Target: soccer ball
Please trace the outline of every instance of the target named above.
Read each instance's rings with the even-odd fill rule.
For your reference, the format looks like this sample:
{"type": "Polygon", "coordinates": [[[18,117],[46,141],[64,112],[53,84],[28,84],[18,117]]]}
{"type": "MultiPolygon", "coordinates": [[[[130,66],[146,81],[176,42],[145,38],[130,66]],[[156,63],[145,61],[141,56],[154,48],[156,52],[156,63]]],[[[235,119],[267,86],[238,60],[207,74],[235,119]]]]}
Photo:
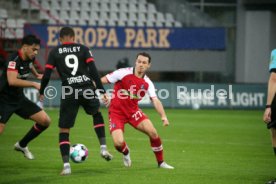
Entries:
{"type": "Polygon", "coordinates": [[[85,161],[87,159],[88,155],[88,150],[86,146],[82,144],[75,144],[70,147],[70,157],[73,162],[77,163],[81,163],[85,161]]]}

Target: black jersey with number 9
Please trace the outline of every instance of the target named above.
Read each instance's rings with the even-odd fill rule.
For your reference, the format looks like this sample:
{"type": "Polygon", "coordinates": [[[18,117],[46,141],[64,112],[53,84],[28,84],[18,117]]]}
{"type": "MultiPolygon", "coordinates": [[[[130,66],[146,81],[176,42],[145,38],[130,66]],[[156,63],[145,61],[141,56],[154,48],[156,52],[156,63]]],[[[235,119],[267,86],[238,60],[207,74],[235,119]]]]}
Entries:
{"type": "Polygon", "coordinates": [[[56,67],[59,74],[61,78],[63,87],[64,86],[70,86],[74,88],[91,88],[93,84],[92,83],[92,79],[89,73],[89,71],[87,63],[91,62],[95,62],[92,54],[90,50],[85,46],[80,44],[74,43],[65,43],[55,48],[50,52],[47,64],[46,63],[46,68],[50,68],[52,69],[56,67]]]}

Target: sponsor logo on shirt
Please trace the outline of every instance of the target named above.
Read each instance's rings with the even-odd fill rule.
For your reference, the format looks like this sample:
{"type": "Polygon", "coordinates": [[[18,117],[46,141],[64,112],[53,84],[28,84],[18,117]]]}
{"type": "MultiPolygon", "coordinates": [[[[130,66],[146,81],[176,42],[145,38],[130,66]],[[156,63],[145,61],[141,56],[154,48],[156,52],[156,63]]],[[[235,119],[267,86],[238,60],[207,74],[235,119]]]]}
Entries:
{"type": "Polygon", "coordinates": [[[116,128],[116,124],[112,123],[109,125],[109,129],[112,130],[110,129],[115,129],[116,128]]]}
{"type": "Polygon", "coordinates": [[[12,61],[10,61],[8,65],[8,68],[11,69],[15,69],[16,67],[16,62],[12,61]]]}

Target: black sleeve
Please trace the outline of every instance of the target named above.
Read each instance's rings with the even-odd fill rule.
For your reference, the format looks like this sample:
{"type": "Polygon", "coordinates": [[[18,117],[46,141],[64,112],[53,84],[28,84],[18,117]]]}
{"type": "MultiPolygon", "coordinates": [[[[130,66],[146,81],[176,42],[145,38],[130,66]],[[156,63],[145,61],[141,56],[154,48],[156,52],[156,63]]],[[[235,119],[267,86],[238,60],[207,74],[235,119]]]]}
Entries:
{"type": "Polygon", "coordinates": [[[48,84],[51,76],[52,71],[55,67],[55,50],[57,49],[54,49],[50,51],[47,62],[45,68],[45,69],[42,80],[41,81],[40,94],[40,95],[44,95],[44,91],[48,84]]]}
{"type": "Polygon", "coordinates": [[[96,84],[96,88],[100,90],[98,91],[102,94],[106,93],[105,89],[102,84],[101,81],[100,77],[98,73],[98,71],[96,67],[94,62],[89,62],[88,65],[90,73],[92,78],[95,82],[96,84]]]}
{"type": "Polygon", "coordinates": [[[0,55],[0,68],[4,68],[5,66],[6,61],[4,57],[5,56],[0,55]]]}
{"type": "Polygon", "coordinates": [[[41,82],[40,92],[39,90],[40,94],[40,95],[44,95],[44,91],[49,82],[51,76],[52,70],[53,69],[46,68],[42,79],[41,82]]]}
{"type": "Polygon", "coordinates": [[[274,68],[273,67],[270,71],[270,73],[276,73],[276,69],[274,68]]]}

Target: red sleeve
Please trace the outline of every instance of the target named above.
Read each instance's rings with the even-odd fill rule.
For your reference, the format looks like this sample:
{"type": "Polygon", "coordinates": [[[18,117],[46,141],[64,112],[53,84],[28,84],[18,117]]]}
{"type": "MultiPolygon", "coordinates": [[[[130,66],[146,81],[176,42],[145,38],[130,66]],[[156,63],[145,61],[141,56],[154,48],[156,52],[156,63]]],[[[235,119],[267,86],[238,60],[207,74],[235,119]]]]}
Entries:
{"type": "Polygon", "coordinates": [[[91,57],[87,59],[86,62],[87,63],[94,62],[94,58],[91,57]]]}
{"type": "Polygon", "coordinates": [[[54,69],[54,66],[50,64],[46,64],[45,67],[46,68],[50,69],[54,69]]]}

